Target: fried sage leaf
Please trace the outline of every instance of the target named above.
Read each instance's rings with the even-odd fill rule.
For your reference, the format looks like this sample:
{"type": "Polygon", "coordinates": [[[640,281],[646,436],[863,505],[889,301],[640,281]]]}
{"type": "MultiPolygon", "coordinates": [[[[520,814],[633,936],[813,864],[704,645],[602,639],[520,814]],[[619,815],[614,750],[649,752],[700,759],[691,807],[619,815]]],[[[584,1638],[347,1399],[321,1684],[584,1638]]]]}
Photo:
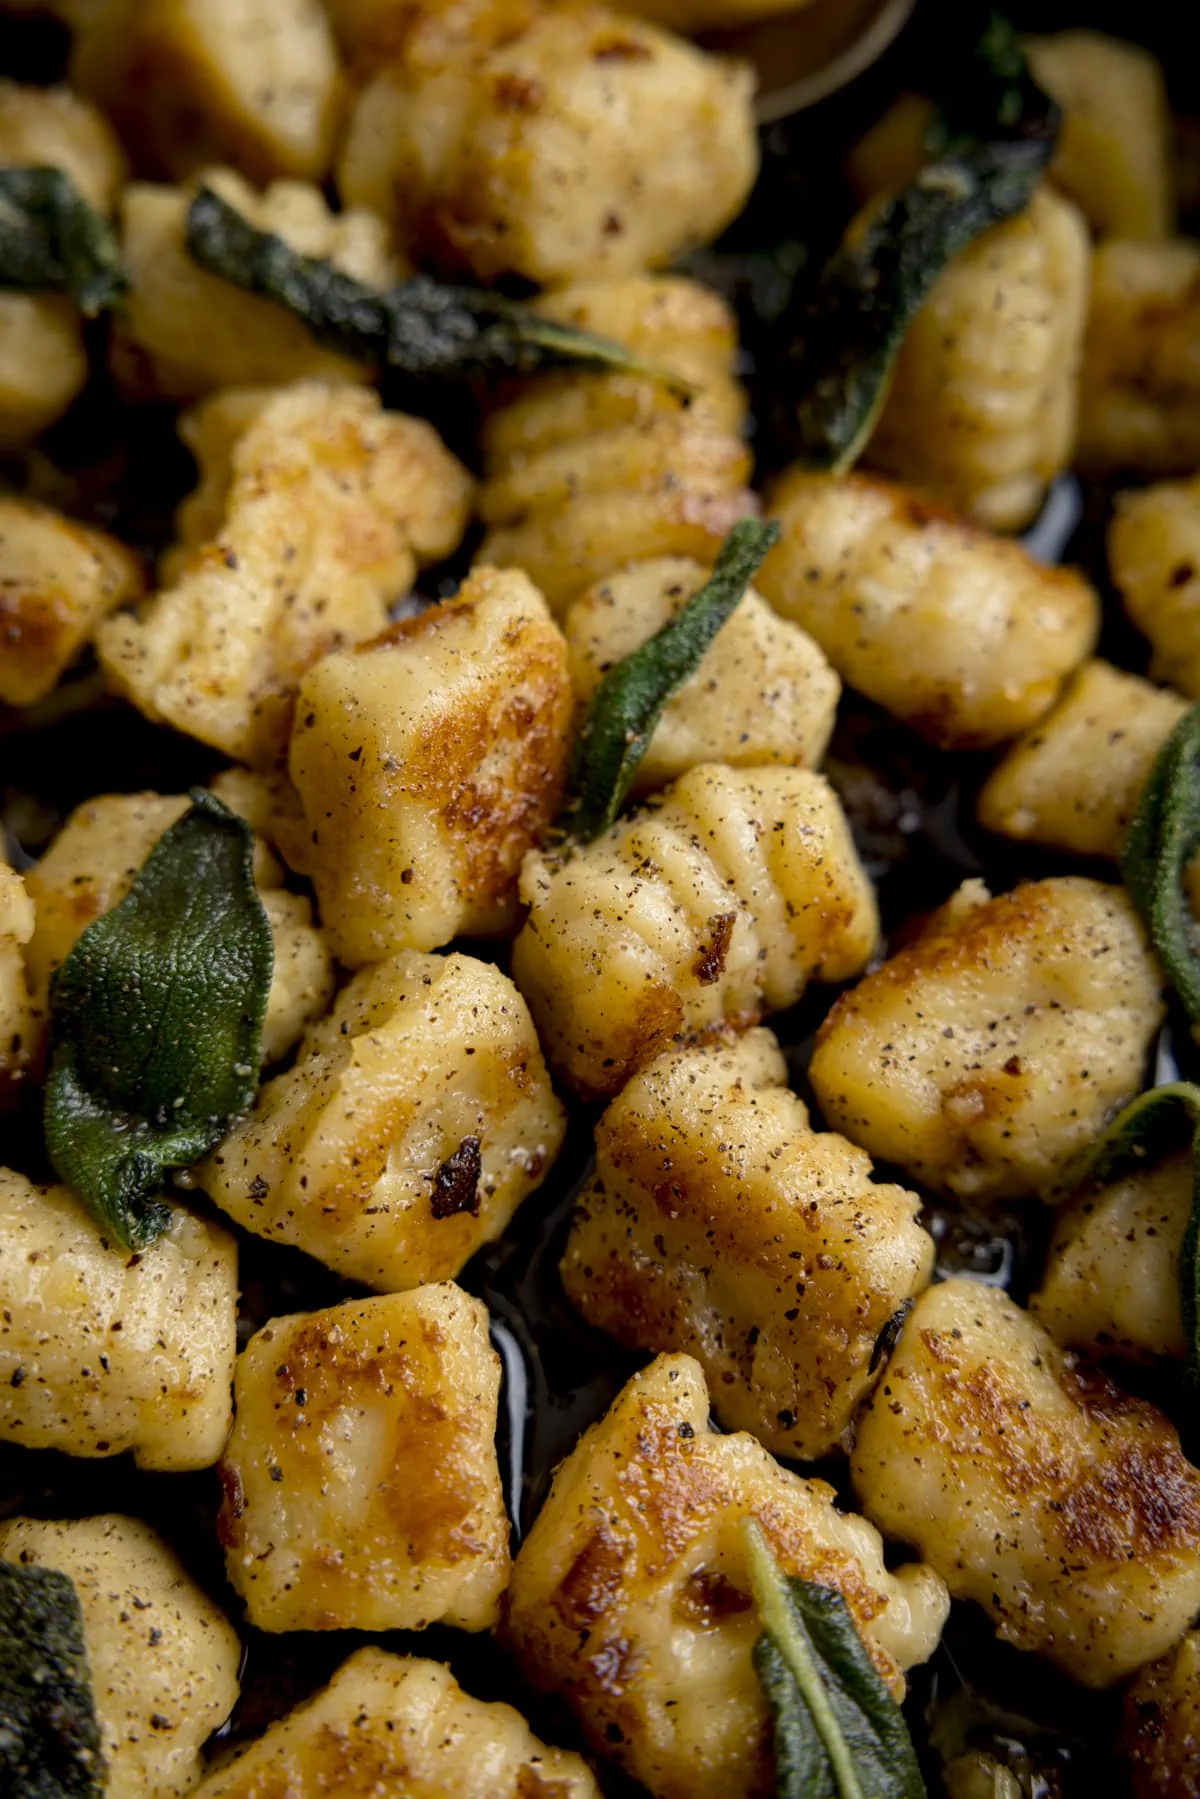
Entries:
{"type": "Polygon", "coordinates": [[[107,220],[89,205],[62,171],[52,167],[9,167],[0,169],[0,287],[67,292],[87,317],[120,304],[130,285],[115,236],[107,220]]]}
{"type": "Polygon", "coordinates": [[[545,319],[530,308],[498,294],[445,285],[421,274],[386,292],[375,291],[323,261],[302,256],[276,235],[257,229],[211,189],[201,187],[192,202],[185,222],[188,253],[206,270],[284,307],[304,323],[317,341],[349,357],[416,378],[468,380],[497,375],[526,375],[552,367],[598,367],[650,376],[684,394],[692,392],[689,383],[604,338],[545,319]]]}
{"type": "Polygon", "coordinates": [[[899,194],[869,206],[852,221],[841,245],[803,295],[783,382],[789,414],[783,427],[794,454],[813,465],[844,472],[861,454],[885,403],[897,354],[912,321],[947,264],[984,231],[1023,212],[1057,145],[1059,110],[1032,80],[1013,29],[991,12],[963,69],[961,86],[953,103],[942,109],[942,151],[899,194]]]}
{"type": "Polygon", "coordinates": [[[1069,1192],[1085,1185],[1099,1187],[1158,1162],[1191,1140],[1193,1161],[1193,1191],[1191,1212],[1181,1245],[1179,1265],[1180,1300],[1190,1377],[1200,1379],[1200,1271],[1198,1253],[1200,1241],[1200,1086],[1183,1081],[1154,1088],[1136,1098],[1119,1114],[1096,1144],[1067,1168],[1061,1187],[1069,1192]]]}
{"type": "Polygon", "coordinates": [[[571,796],[562,822],[567,833],[579,841],[588,842],[614,823],[668,699],[695,671],[719,631],[740,602],[770,548],[779,540],[779,525],[773,521],[742,520],[733,527],[722,546],[708,580],[656,634],[609,669],[591,699],[575,747],[569,785],[571,796]]]}
{"type": "Polygon", "coordinates": [[[784,1576],[758,1523],[748,1519],[744,1526],[751,1584],[763,1628],[753,1652],[754,1666],[773,1716],[777,1799],[927,1799],[905,1719],[867,1653],[840,1591],[820,1584],[784,1576]]]}
{"type": "Polygon", "coordinates": [[[1200,846],[1200,706],[1198,702],[1184,715],[1163,745],[1140,797],[1122,850],[1121,865],[1124,882],[1145,924],[1155,950],[1194,1027],[1200,1026],[1200,934],[1188,901],[1184,879],[1189,862],[1200,846]]]}
{"type": "Polygon", "coordinates": [[[260,1070],[261,1032],[273,967],[272,933],[253,880],[253,834],[246,823],[205,790],[195,790],[190,810],[159,839],[123,902],[86,928],[52,983],[52,1059],[44,1112],[47,1147],[57,1173],[124,1247],[140,1249],[168,1228],[171,1210],[157,1197],[166,1172],[197,1161],[252,1102],[260,1070]]]}
{"type": "Polygon", "coordinates": [[[104,1767],[78,1598],[73,1581],[58,1569],[0,1561],[0,1792],[28,1799],[100,1799],[104,1789],[104,1767]]]}

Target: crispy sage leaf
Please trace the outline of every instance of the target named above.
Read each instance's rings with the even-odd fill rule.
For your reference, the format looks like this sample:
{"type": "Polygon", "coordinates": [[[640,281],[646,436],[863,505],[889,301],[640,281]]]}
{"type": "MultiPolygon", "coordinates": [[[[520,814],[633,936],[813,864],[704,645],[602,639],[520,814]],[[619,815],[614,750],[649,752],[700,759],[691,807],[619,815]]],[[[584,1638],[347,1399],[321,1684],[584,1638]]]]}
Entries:
{"type": "Polygon", "coordinates": [[[115,236],[107,220],[86,202],[62,170],[51,167],[8,167],[0,169],[0,287],[68,292],[85,315],[93,316],[120,303],[130,286],[115,236]]]}
{"type": "Polygon", "coordinates": [[[722,546],[708,580],[656,634],[609,669],[591,699],[575,747],[569,785],[571,796],[562,822],[567,833],[579,841],[588,842],[614,823],[668,699],[695,671],[719,631],[739,603],[770,548],[779,540],[779,525],[773,521],[742,520],[733,527],[722,546]]]}
{"type": "Polygon", "coordinates": [[[185,226],[188,252],[205,270],[289,309],[321,343],[349,357],[418,378],[466,380],[506,374],[526,375],[552,367],[591,366],[650,376],[687,395],[691,385],[661,367],[643,361],[610,340],[545,319],[528,307],[494,293],[446,285],[421,274],[386,292],[375,291],[323,261],[300,255],[278,236],[257,229],[211,189],[202,187],[191,202],[185,226]]]}
{"type": "Polygon", "coordinates": [[[758,1523],[748,1519],[744,1525],[751,1585],[764,1629],[753,1651],[754,1665],[775,1722],[776,1799],[927,1799],[905,1719],[867,1653],[840,1591],[823,1585],[784,1576],[758,1523]]]}
{"type": "Polygon", "coordinates": [[[1162,747],[1140,798],[1123,847],[1121,865],[1124,882],[1145,924],[1155,950],[1194,1027],[1200,1025],[1200,932],[1192,915],[1184,885],[1185,871],[1200,842],[1200,706],[1198,702],[1184,715],[1162,747]]]}
{"type": "Polygon", "coordinates": [[[246,823],[205,790],[194,790],[190,810],[159,839],[124,900],[84,930],[52,985],[52,1059],[44,1113],[47,1149],[59,1175],[124,1247],[140,1249],[168,1228],[171,1210],[157,1196],[166,1172],[197,1161],[252,1102],[259,1074],[261,1032],[274,961],[271,931],[253,880],[253,834],[246,823]]]}
{"type": "Polygon", "coordinates": [[[1060,112],[1030,77],[1016,34],[1001,16],[991,12],[966,63],[955,100],[942,111],[943,149],[904,190],[880,203],[873,202],[851,223],[841,245],[804,294],[783,380],[790,416],[784,425],[793,453],[813,465],[844,472],[861,454],[884,405],[896,358],[909,327],[948,262],[984,231],[1024,211],[1057,146],[1060,112]]]}
{"type": "Polygon", "coordinates": [[[1200,1273],[1197,1250],[1200,1239],[1200,1086],[1182,1081],[1153,1088],[1132,1101],[1115,1119],[1099,1140],[1066,1169],[1061,1186],[1066,1192],[1087,1185],[1099,1187],[1161,1160],[1191,1139],[1193,1162],[1193,1193],[1191,1210],[1180,1248],[1179,1283],[1182,1320],[1188,1352],[1188,1371],[1193,1380],[1200,1378],[1200,1273]]]}
{"type": "Polygon", "coordinates": [[[0,1793],[24,1799],[99,1799],[104,1789],[104,1767],[78,1597],[73,1581],[58,1569],[0,1561],[0,1793]]]}

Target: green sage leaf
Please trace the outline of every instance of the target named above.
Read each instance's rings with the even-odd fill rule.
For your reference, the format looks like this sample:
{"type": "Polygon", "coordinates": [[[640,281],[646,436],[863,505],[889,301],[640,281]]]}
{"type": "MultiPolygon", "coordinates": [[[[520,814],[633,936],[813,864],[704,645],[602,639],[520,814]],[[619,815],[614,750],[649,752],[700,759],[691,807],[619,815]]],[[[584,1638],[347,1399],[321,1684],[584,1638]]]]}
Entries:
{"type": "Polygon", "coordinates": [[[1200,1086],[1184,1081],[1153,1088],[1132,1101],[1114,1120],[1099,1140],[1066,1168],[1057,1192],[1066,1193],[1086,1185],[1100,1187],[1162,1160],[1191,1139],[1193,1163],[1193,1191],[1191,1211],[1181,1244],[1179,1267],[1180,1304],[1188,1357],[1188,1372],[1193,1380],[1200,1379],[1200,1272],[1198,1250],[1200,1243],[1200,1086]]]}
{"type": "Polygon", "coordinates": [[[1194,1028],[1200,1024],[1200,936],[1183,883],[1187,867],[1200,844],[1200,706],[1198,702],[1183,716],[1162,747],[1140,797],[1122,850],[1121,869],[1126,886],[1143,920],[1160,961],[1194,1028]]]}
{"type": "Polygon", "coordinates": [[[0,1792],[26,1799],[100,1799],[105,1785],[105,1771],[77,1591],[69,1576],[57,1569],[0,1560],[0,1792]]]}
{"type": "Polygon", "coordinates": [[[722,546],[708,580],[656,634],[608,670],[590,702],[575,747],[569,785],[571,796],[562,822],[567,833],[579,841],[588,842],[614,823],[668,699],[695,671],[719,631],[740,602],[770,548],[779,540],[779,525],[773,521],[742,520],[733,527],[722,546]]]}
{"type": "Polygon", "coordinates": [[[171,1210],[157,1197],[166,1172],[196,1162],[252,1103],[259,1075],[262,1026],[273,967],[272,933],[253,879],[253,833],[245,822],[203,789],[193,791],[191,809],[159,839],[124,900],[85,930],[52,982],[52,1059],[43,1114],[48,1152],[57,1173],[124,1247],[140,1249],[168,1228],[171,1210]]]}
{"type": "Polygon", "coordinates": [[[0,287],[67,292],[87,317],[118,305],[131,286],[112,227],[81,195],[62,170],[51,167],[8,167],[0,169],[0,287]]]}
{"type": "Polygon", "coordinates": [[[814,466],[845,472],[862,453],[885,403],[896,359],[909,327],[948,263],[986,230],[1024,212],[1056,148],[1060,111],[1032,80],[1014,30],[1000,15],[989,12],[971,55],[967,58],[953,104],[942,110],[942,150],[903,191],[861,213],[804,296],[783,376],[789,414],[784,427],[792,452],[814,466]]]}
{"type": "Polygon", "coordinates": [[[755,1668],[774,1719],[776,1799],[926,1799],[925,1789],[904,1718],[868,1654],[841,1593],[824,1585],[784,1576],[758,1523],[748,1519],[744,1526],[751,1584],[764,1630],[753,1651],[755,1668]]]}
{"type": "Polygon", "coordinates": [[[649,376],[685,395],[693,391],[689,383],[604,338],[545,319],[530,308],[498,294],[442,284],[421,274],[386,292],[377,292],[325,262],[298,254],[279,236],[257,229],[211,189],[202,187],[191,202],[185,226],[188,252],[205,270],[288,309],[325,346],[353,358],[418,379],[468,380],[505,375],[527,375],[554,367],[595,367],[649,376]]]}

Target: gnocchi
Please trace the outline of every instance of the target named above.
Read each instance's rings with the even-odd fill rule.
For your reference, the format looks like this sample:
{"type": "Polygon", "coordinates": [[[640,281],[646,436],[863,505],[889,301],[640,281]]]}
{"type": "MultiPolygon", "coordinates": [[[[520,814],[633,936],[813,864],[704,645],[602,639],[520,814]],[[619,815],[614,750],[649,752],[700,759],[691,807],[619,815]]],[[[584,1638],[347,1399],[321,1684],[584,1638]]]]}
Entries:
{"type": "Polygon", "coordinates": [[[1094,256],[1080,393],[1079,460],[1090,471],[1131,470],[1161,475],[1192,473],[1200,461],[1200,246],[1184,238],[1158,243],[1123,238],[1098,244],[1094,256]]]}
{"type": "Polygon", "coordinates": [[[35,1042],[36,1029],[23,954],[34,929],[34,909],[21,876],[0,857],[0,1110],[10,1102],[19,1083],[24,1079],[35,1042]]]}
{"type": "Polygon", "coordinates": [[[1138,1091],[1149,1048],[1162,1018],[1161,978],[1132,903],[1122,890],[1075,876],[1025,884],[992,900],[978,882],[967,883],[916,939],[838,1000],[822,1025],[809,1074],[826,1120],[876,1158],[895,1163],[933,1190],[981,1202],[1035,1195],[1051,1188],[1070,1159],[1097,1137],[1110,1118],[1138,1091]]]}
{"type": "Polygon", "coordinates": [[[672,1042],[704,1035],[727,1023],[744,1025],[797,999],[810,978],[839,981],[863,969],[879,934],[875,899],[835,795],[820,775],[794,768],[739,770],[703,763],[591,844],[556,855],[531,850],[522,869],[521,894],[531,910],[513,948],[512,974],[530,1006],[548,1057],[578,1091],[594,1096],[615,1094],[635,1070],[672,1042]]]}
{"type": "Polygon", "coordinates": [[[1149,639],[1153,651],[1152,674],[1173,684],[1190,697],[1200,696],[1200,479],[1160,484],[1119,496],[1109,530],[1109,554],[1113,578],[1133,623],[1149,639]]]}
{"type": "Polygon", "coordinates": [[[1087,1686],[1110,1686],[1165,1652],[1188,1627],[1200,1602],[1200,1475],[1183,1459],[1175,1431],[1150,1404],[1122,1395],[1103,1375],[1080,1372],[1036,1323],[997,1289],[959,1278],[933,1286],[916,1301],[880,1385],[860,1417],[851,1467],[855,1490],[867,1514],[881,1529],[912,1544],[946,1580],[953,1597],[974,1599],[991,1616],[1002,1639],[1043,1655],[1087,1686]]]}
{"type": "Polygon", "coordinates": [[[859,1403],[872,1384],[880,1334],[931,1277],[934,1243],[915,1221],[920,1201],[900,1187],[874,1181],[869,1158],[834,1133],[813,1131],[801,1099],[786,1089],[784,1061],[771,1034],[759,1029],[728,1045],[663,1054],[632,1079],[605,1113],[597,1129],[595,1174],[580,1194],[561,1267],[567,1294],[587,1319],[635,1349],[677,1349],[696,1356],[711,1386],[718,1415],[728,1427],[752,1432],[774,1454],[811,1460],[835,1450],[846,1438],[859,1403]]]}
{"type": "Polygon", "coordinates": [[[419,1629],[439,1619],[471,1631],[494,1625],[509,1574],[508,1529],[494,1444],[501,1364],[489,1341],[484,1305],[447,1282],[273,1320],[256,1333],[239,1359],[235,1382],[236,1419],[220,1468],[225,1497],[220,1519],[228,1572],[253,1624],[262,1630],[419,1629]]]}

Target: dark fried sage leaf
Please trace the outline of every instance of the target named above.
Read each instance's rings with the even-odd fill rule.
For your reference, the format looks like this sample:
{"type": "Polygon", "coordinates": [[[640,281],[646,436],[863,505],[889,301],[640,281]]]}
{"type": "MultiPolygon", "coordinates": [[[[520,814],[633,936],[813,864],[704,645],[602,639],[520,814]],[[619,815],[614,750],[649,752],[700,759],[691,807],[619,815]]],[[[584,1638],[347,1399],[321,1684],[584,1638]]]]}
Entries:
{"type": "Polygon", "coordinates": [[[384,293],[373,290],[325,262],[300,255],[278,236],[257,229],[211,189],[202,187],[191,202],[185,226],[188,252],[205,270],[289,309],[322,344],[349,357],[416,378],[469,380],[500,375],[527,375],[553,367],[597,367],[649,376],[684,394],[692,392],[689,383],[604,338],[545,319],[530,308],[498,294],[442,284],[421,274],[384,293]]]}
{"type": "Polygon", "coordinates": [[[904,1717],[866,1651],[841,1593],[825,1585],[784,1576],[758,1523],[748,1519],[744,1526],[751,1584],[764,1630],[753,1651],[754,1665],[774,1720],[776,1799],[926,1799],[926,1793],[904,1717]]]}
{"type": "Polygon", "coordinates": [[[736,608],[770,548],[779,540],[779,525],[773,521],[742,520],[733,527],[722,546],[708,580],[656,634],[608,670],[590,701],[575,748],[569,786],[572,796],[563,821],[566,831],[579,841],[590,841],[614,823],[668,699],[695,671],[722,626],[736,608]]]}
{"type": "Polygon", "coordinates": [[[121,259],[117,240],[107,220],[86,202],[62,170],[51,167],[8,167],[0,169],[0,287],[67,292],[87,317],[118,305],[129,290],[130,281],[121,259]]]}
{"type": "Polygon", "coordinates": [[[784,425],[793,453],[814,466],[846,471],[862,452],[883,407],[896,358],[909,327],[946,265],[982,232],[1024,211],[1056,148],[1060,119],[1057,107],[1034,83],[1011,25],[991,11],[965,64],[952,101],[942,108],[942,151],[899,194],[868,206],[851,224],[841,245],[804,294],[783,380],[790,416],[784,425]]]}
{"type": "Polygon", "coordinates": [[[78,1597],[72,1579],[57,1569],[0,1560],[0,1792],[26,1799],[101,1799],[105,1772],[78,1597]]]}
{"type": "Polygon", "coordinates": [[[1163,745],[1141,795],[1124,844],[1120,863],[1125,884],[1148,930],[1155,951],[1193,1026],[1200,1025],[1200,937],[1183,884],[1187,866],[1200,844],[1200,702],[1184,715],[1163,745]]]}
{"type": "Polygon", "coordinates": [[[124,1247],[140,1249],[168,1228],[171,1210],[157,1197],[166,1172],[197,1161],[252,1102],[258,1082],[261,1032],[273,967],[273,937],[253,879],[253,834],[246,823],[205,790],[194,790],[190,810],[159,839],[124,900],[85,930],[52,982],[52,1059],[44,1112],[47,1149],[57,1173],[124,1247]]]}
{"type": "Polygon", "coordinates": [[[1200,1271],[1197,1252],[1200,1239],[1200,1085],[1178,1081],[1152,1089],[1136,1098],[1118,1115],[1099,1140],[1066,1169],[1061,1186],[1066,1192],[1085,1185],[1100,1187],[1135,1171],[1153,1165],[1191,1140],[1193,1161],[1193,1195],[1190,1215],[1181,1244],[1179,1267],[1180,1304],[1188,1356],[1188,1370],[1193,1380],[1200,1378],[1200,1271]]]}

